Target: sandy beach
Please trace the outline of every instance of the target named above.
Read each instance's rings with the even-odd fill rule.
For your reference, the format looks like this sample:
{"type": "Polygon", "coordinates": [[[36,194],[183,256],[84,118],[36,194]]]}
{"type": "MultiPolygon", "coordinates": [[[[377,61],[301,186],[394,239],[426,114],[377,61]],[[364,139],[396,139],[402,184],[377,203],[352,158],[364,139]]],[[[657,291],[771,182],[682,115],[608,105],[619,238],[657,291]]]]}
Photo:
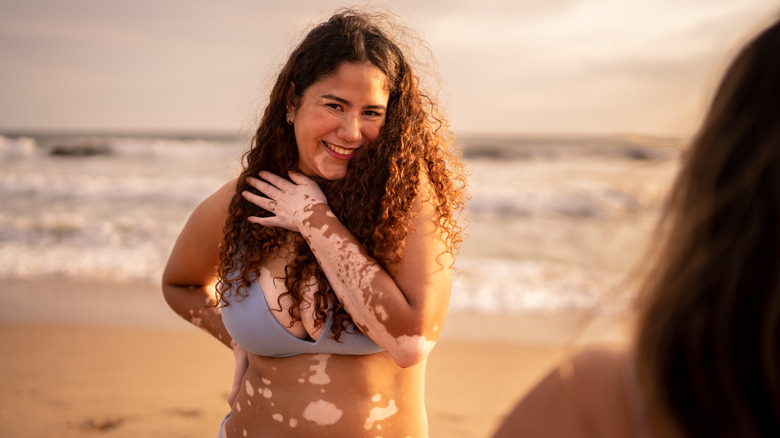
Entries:
{"type": "MultiPolygon", "coordinates": [[[[0,435],[10,437],[213,437],[228,408],[226,401],[231,381],[232,354],[219,343],[177,318],[166,306],[157,290],[152,286],[93,284],[49,280],[36,282],[14,281],[3,283],[0,322],[0,435]]],[[[451,312],[441,338],[429,360],[426,394],[431,438],[487,437],[516,399],[579,342],[620,342],[626,333],[623,322],[602,324],[592,318],[587,326],[593,331],[587,340],[582,336],[583,319],[565,315],[516,317],[451,312]]]]}

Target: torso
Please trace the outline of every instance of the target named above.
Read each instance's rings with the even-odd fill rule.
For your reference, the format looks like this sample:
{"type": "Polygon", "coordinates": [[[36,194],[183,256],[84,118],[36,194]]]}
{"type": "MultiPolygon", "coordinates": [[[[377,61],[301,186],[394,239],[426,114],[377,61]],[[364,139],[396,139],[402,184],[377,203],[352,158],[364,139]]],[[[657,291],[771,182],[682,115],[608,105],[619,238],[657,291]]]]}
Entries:
{"type": "MultiPolygon", "coordinates": [[[[425,361],[405,369],[398,367],[387,352],[364,355],[318,354],[302,354],[286,357],[270,357],[249,353],[249,366],[225,426],[226,437],[306,436],[329,437],[374,437],[378,436],[427,437],[427,424],[424,402],[425,361]]],[[[301,320],[293,323],[288,311],[290,303],[288,297],[282,297],[282,309],[277,305],[279,296],[286,291],[283,280],[285,266],[294,255],[290,248],[282,248],[276,256],[263,263],[258,281],[270,309],[281,325],[297,338],[304,340],[316,340],[321,336],[330,336],[314,324],[314,309],[306,305],[316,289],[316,285],[305,292],[303,305],[297,310],[301,320]]]]}
{"type": "Polygon", "coordinates": [[[227,437],[299,436],[304,437],[374,437],[378,436],[427,437],[427,424],[424,402],[424,384],[425,362],[406,369],[399,368],[388,354],[383,352],[364,356],[353,356],[322,354],[306,354],[283,358],[270,358],[250,354],[248,369],[226,425],[227,437]]]}

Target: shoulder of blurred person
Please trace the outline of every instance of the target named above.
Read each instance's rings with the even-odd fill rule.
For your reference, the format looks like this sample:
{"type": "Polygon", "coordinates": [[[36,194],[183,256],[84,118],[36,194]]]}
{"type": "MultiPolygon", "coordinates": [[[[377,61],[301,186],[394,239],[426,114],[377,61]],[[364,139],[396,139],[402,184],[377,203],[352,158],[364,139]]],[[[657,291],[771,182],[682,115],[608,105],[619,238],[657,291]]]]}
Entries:
{"type": "Polygon", "coordinates": [[[511,410],[495,434],[494,438],[513,437],[544,437],[548,438],[563,437],[569,438],[584,437],[627,437],[636,436],[634,414],[639,397],[633,378],[633,364],[629,350],[622,346],[593,346],[582,350],[556,366],[526,395],[511,410]]]}

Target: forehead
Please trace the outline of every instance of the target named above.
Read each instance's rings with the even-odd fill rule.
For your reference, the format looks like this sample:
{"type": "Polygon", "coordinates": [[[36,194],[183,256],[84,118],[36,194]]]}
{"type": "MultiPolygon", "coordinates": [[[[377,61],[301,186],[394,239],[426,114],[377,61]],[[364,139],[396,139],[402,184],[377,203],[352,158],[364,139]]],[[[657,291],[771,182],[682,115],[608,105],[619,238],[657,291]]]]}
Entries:
{"type": "Polygon", "coordinates": [[[386,75],[377,67],[369,63],[342,63],[334,72],[314,82],[304,94],[316,97],[320,97],[326,94],[335,96],[349,101],[357,105],[363,104],[372,105],[380,104],[386,106],[389,94],[386,75]]]}

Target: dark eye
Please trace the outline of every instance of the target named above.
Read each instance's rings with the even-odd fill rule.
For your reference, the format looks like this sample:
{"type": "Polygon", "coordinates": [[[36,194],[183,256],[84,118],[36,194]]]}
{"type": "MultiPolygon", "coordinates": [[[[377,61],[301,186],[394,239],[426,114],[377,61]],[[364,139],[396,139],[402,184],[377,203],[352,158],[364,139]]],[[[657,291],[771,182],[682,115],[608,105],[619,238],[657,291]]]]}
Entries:
{"type": "Polygon", "coordinates": [[[341,106],[339,104],[333,103],[327,103],[326,106],[332,109],[337,110],[341,110],[341,106]]]}

